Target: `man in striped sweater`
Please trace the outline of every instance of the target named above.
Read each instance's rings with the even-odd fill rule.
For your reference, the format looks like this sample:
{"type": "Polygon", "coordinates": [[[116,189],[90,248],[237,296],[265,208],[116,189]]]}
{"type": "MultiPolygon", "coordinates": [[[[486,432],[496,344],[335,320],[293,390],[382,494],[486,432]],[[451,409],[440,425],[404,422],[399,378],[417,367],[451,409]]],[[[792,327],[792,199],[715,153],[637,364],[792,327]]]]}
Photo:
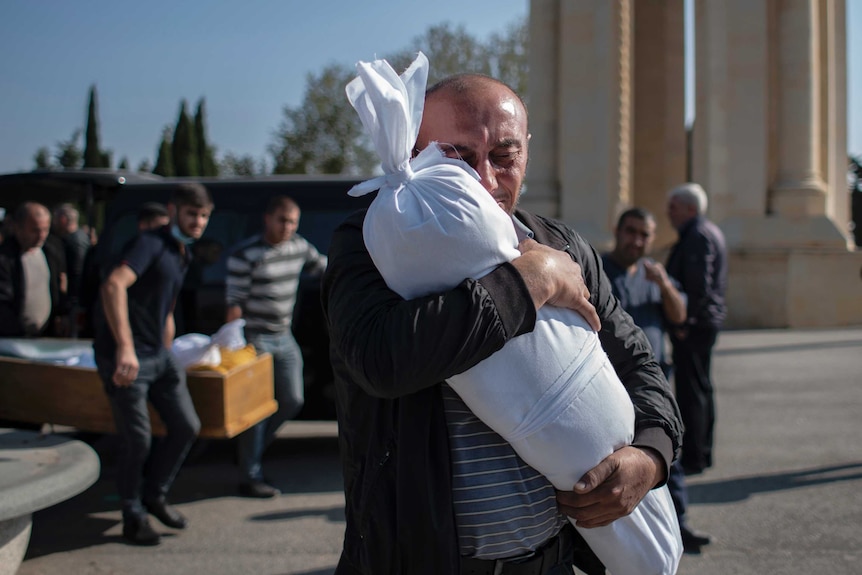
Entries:
{"type": "Polygon", "coordinates": [[[264,232],[243,242],[228,260],[228,272],[226,284],[227,321],[245,318],[245,338],[260,352],[272,353],[274,365],[274,392],[279,411],[241,434],[238,439],[238,461],[240,469],[239,493],[246,497],[267,498],[279,495],[280,491],[265,480],[262,471],[262,454],[283,422],[296,416],[304,402],[303,361],[300,349],[291,332],[291,322],[302,269],[319,274],[326,270],[327,258],[296,232],[300,218],[300,208],[291,198],[280,196],[271,198],[264,215],[264,232]]]}

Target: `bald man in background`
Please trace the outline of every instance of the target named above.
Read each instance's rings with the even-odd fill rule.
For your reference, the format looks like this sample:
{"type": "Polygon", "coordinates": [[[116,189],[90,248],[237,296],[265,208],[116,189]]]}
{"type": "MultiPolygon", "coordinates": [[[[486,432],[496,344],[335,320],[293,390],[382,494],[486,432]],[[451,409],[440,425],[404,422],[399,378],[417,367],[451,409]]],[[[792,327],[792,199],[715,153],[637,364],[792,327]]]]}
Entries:
{"type": "Polygon", "coordinates": [[[44,205],[34,202],[26,202],[16,209],[12,217],[12,233],[0,247],[0,337],[35,337],[49,335],[60,335],[60,322],[62,315],[61,301],[66,289],[66,265],[62,249],[52,249],[46,244],[51,226],[51,214],[44,205]]]}

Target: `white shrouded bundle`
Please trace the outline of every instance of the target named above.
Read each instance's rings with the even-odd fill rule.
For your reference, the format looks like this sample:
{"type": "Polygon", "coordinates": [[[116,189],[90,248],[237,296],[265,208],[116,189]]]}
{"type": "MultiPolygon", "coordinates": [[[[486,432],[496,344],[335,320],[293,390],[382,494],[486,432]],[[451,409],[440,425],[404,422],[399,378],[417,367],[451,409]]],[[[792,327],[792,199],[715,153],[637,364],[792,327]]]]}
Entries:
{"type": "MultiPolygon", "coordinates": [[[[384,175],[357,185],[349,193],[356,196],[379,190],[364,219],[363,237],[372,259],[389,287],[407,299],[451,289],[467,278],[481,278],[499,265],[519,256],[513,220],[480,184],[478,174],[464,162],[446,157],[434,142],[411,161],[410,157],[422,117],[429,62],[421,53],[400,78],[385,60],[357,64],[358,77],[347,85],[347,95],[372,138],[381,159],[384,175]]],[[[615,450],[631,443],[634,432],[634,411],[630,398],[601,347],[597,334],[577,312],[543,305],[533,332],[511,339],[500,351],[447,381],[476,416],[506,440],[526,462],[548,478],[558,489],[571,490],[578,479],[615,450]]],[[[593,550],[613,575],[669,575],[675,573],[682,551],[678,524],[667,486],[651,491],[631,514],[603,527],[579,530],[593,550]]]]}
{"type": "Polygon", "coordinates": [[[501,264],[518,256],[517,238],[512,221],[480,184],[478,174],[463,161],[446,157],[437,145],[430,145],[411,162],[410,155],[417,136],[422,115],[428,70],[428,59],[421,53],[400,79],[385,60],[356,64],[360,76],[347,85],[348,97],[374,141],[385,175],[355,186],[349,194],[360,195],[379,189],[377,196],[369,208],[363,228],[363,235],[373,261],[391,289],[407,299],[449,289],[466,278],[480,278],[501,264]]]}

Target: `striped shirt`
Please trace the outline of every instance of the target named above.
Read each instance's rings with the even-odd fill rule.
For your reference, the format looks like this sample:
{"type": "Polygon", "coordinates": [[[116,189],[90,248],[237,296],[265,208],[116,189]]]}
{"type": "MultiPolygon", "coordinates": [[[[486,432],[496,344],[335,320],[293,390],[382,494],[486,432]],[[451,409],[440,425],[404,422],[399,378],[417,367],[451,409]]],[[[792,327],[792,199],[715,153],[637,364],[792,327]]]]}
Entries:
{"type": "Polygon", "coordinates": [[[453,502],[461,555],[486,559],[500,559],[529,554],[559,532],[567,519],[557,510],[554,486],[543,476],[524,462],[507,442],[478,419],[447,384],[443,384],[443,397],[452,458],[453,502]]]}
{"type": "Polygon", "coordinates": [[[319,274],[326,268],[327,257],[319,253],[317,249],[297,233],[289,240],[273,246],[259,236],[249,238],[230,256],[227,263],[226,300],[228,307],[240,306],[248,332],[265,333],[281,333],[290,329],[300,275],[304,268],[319,274]]]}
{"type": "MultiPolygon", "coordinates": [[[[443,394],[453,471],[453,502],[461,555],[483,559],[503,559],[531,553],[560,531],[567,520],[557,509],[554,486],[550,481],[524,462],[509,444],[474,415],[449,385],[443,384],[443,394]]],[[[519,241],[527,237],[533,238],[533,233],[517,219],[513,218],[519,241]]]]}

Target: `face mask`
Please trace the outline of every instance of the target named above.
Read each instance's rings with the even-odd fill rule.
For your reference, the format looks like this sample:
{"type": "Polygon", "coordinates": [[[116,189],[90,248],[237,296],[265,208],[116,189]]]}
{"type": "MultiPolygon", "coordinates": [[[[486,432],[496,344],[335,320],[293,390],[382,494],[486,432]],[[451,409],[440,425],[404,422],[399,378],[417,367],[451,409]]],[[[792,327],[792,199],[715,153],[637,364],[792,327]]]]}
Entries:
{"type": "Polygon", "coordinates": [[[194,238],[188,236],[183,233],[179,228],[177,224],[171,224],[171,232],[172,236],[180,242],[185,245],[189,245],[195,241],[194,238]]]}

